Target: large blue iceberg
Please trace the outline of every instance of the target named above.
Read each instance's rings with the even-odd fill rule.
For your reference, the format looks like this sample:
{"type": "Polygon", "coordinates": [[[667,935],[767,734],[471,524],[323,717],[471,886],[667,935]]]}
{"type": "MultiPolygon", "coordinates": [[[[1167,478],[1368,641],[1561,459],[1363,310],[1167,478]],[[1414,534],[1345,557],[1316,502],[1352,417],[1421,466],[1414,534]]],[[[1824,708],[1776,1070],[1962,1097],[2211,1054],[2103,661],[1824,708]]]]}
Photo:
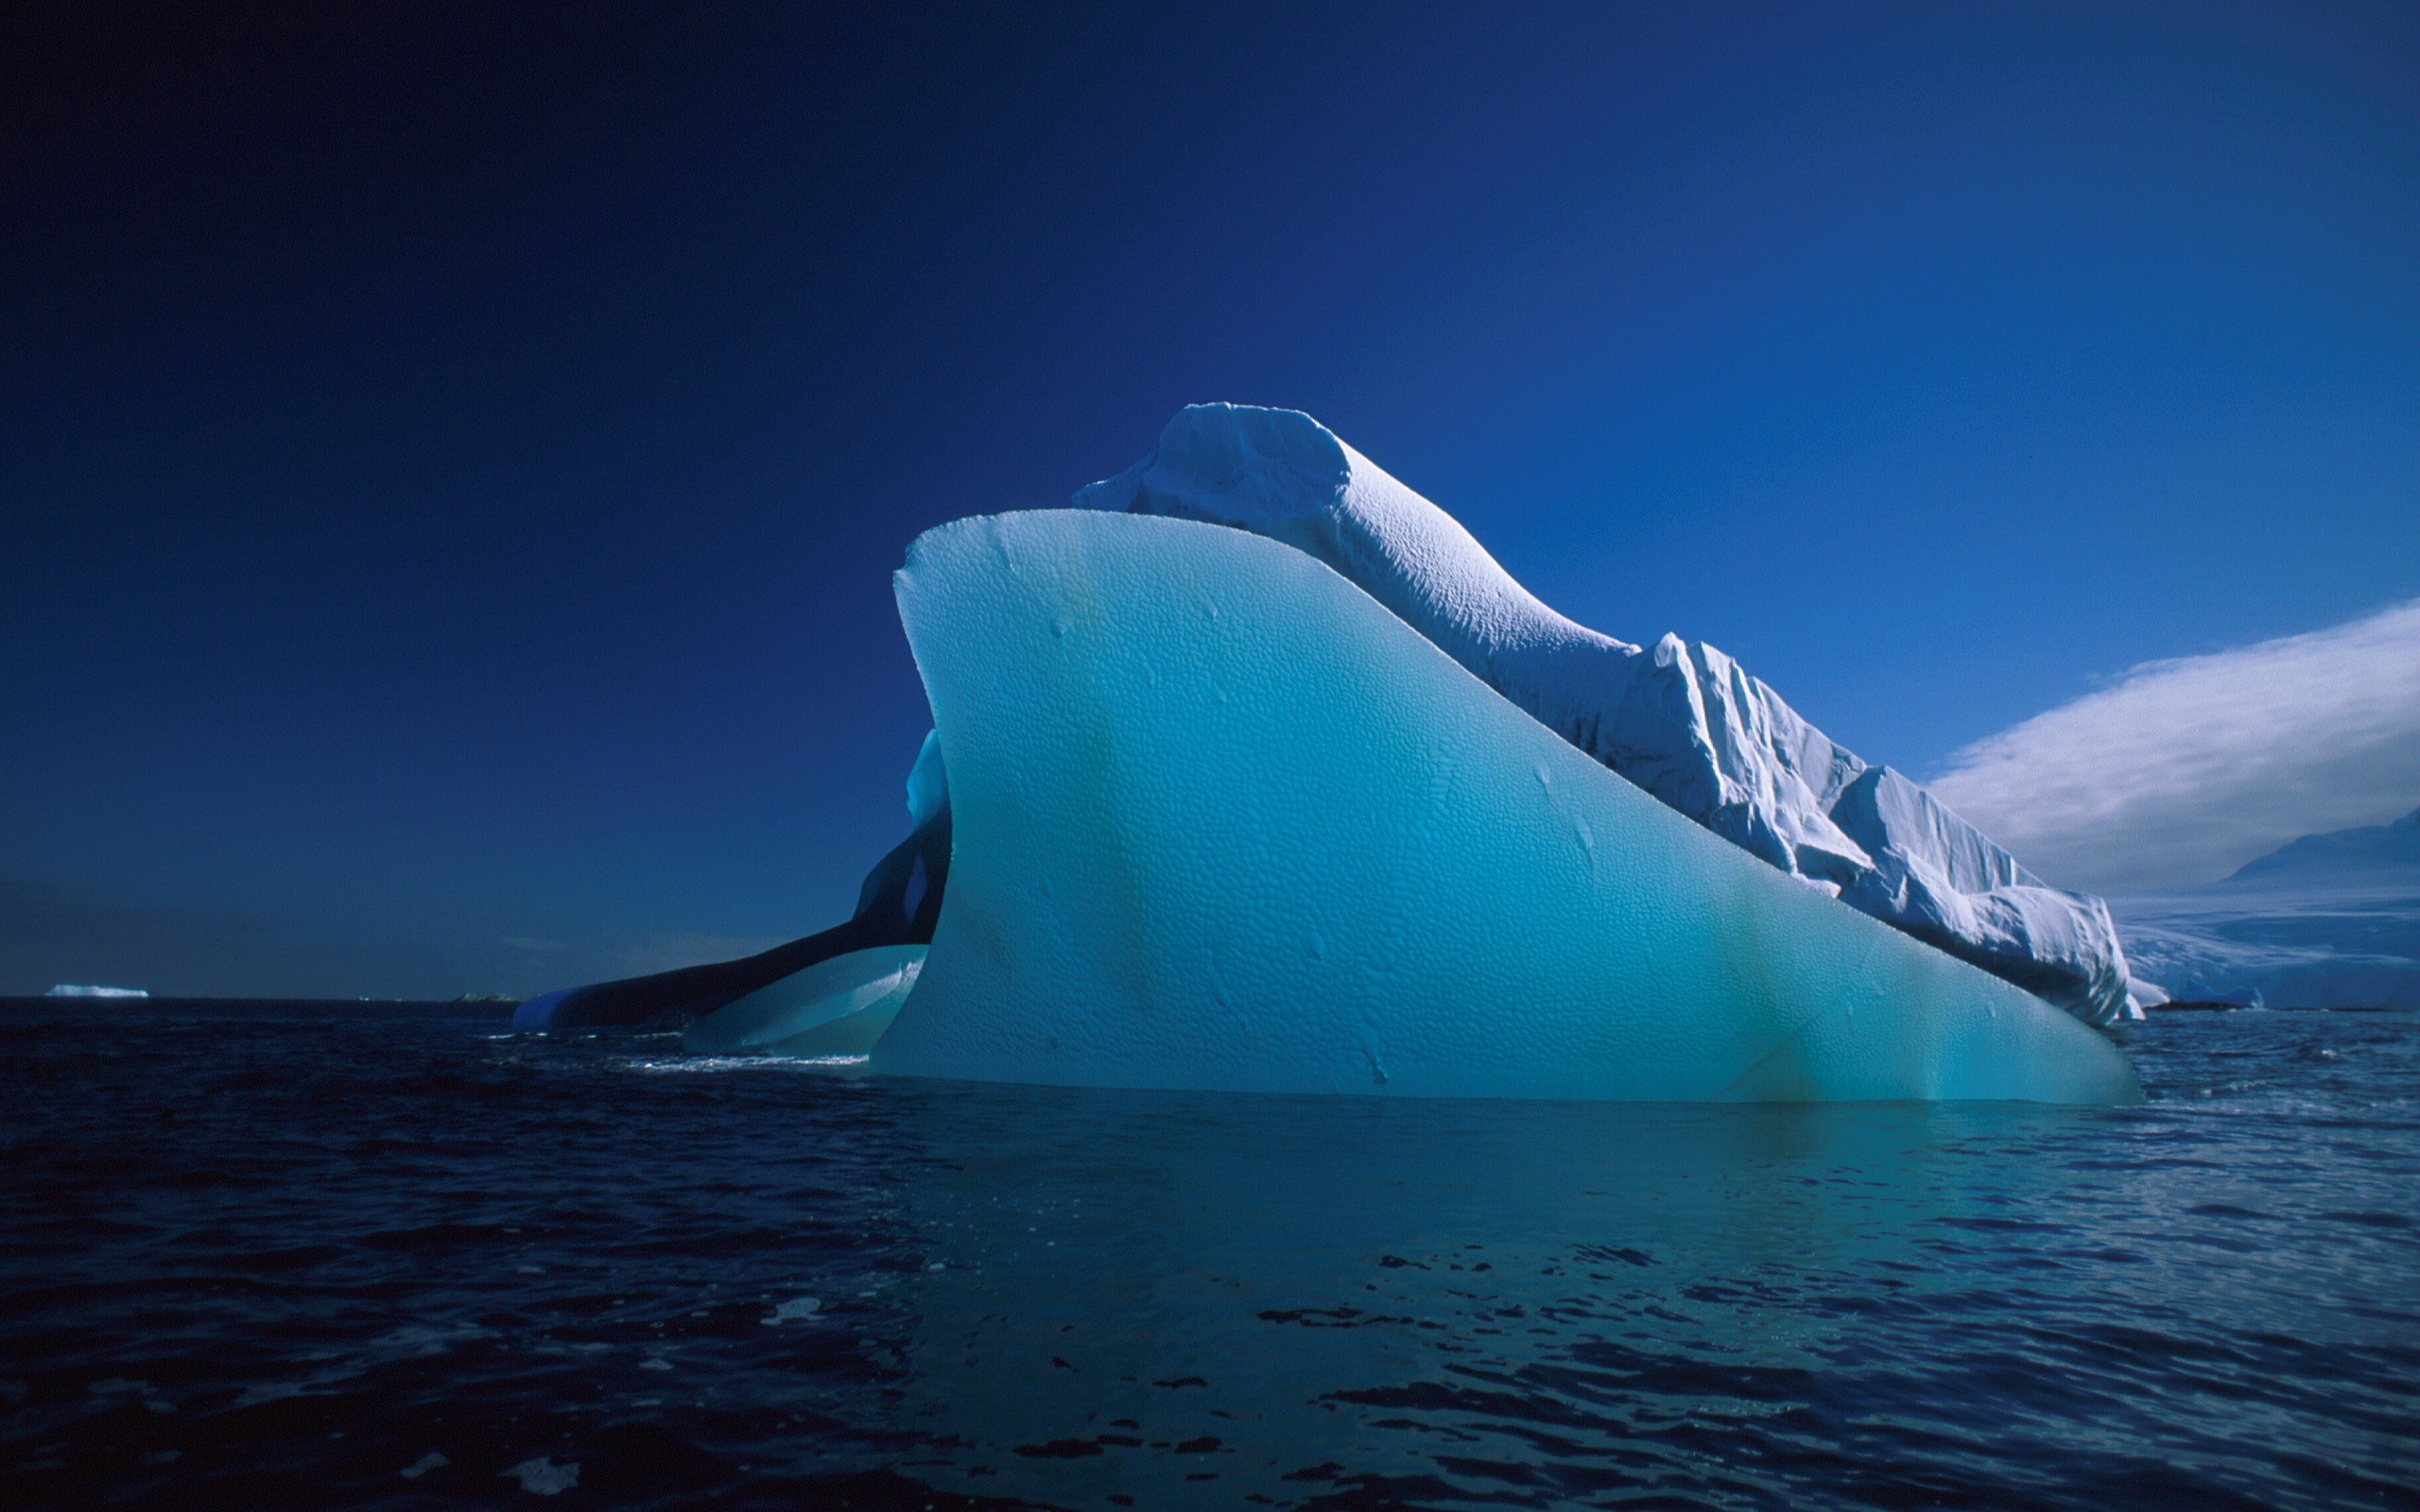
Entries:
{"type": "Polygon", "coordinates": [[[908,784],[914,834],[877,868],[852,921],[745,961],[576,989],[524,1005],[524,1026],[689,1020],[683,1042],[700,1053],[870,1054],[876,1071],[1059,1084],[1429,1095],[1654,1099],[2006,1098],[2101,1103],[2137,1096],[2125,1058],[2095,1028],[2128,1011],[2125,962],[2100,901],[2048,888],[1910,783],[1836,747],[1717,651],[1668,638],[1651,651],[1580,627],[1531,598],[1454,522],[1299,413],[1213,405],[1182,411],[1144,463],[1079,495],[1079,508],[962,520],[918,540],[896,588],[936,723],[908,784]]]}
{"type": "Polygon", "coordinates": [[[1146,515],[1046,511],[958,521],[918,540],[897,582],[902,614],[931,701],[955,824],[949,892],[918,983],[872,1055],[876,1071],[1080,1085],[1426,1095],[1705,1100],[1990,1098],[2105,1103],[2135,1095],[2127,1062],[2101,1035],[2038,998],[1815,891],[1658,802],[1498,696],[1378,602],[1309,555],[1242,531],[1146,515]]]}

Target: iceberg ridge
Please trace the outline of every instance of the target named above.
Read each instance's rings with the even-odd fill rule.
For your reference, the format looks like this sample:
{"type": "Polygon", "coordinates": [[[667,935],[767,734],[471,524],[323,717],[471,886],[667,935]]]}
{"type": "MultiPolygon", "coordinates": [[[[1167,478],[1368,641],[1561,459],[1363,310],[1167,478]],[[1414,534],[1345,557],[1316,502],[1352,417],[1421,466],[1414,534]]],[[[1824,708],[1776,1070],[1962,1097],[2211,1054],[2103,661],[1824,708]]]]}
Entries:
{"type": "Polygon", "coordinates": [[[2101,899],[2050,887],[1912,782],[1834,744],[1721,651],[1668,634],[1647,649],[1573,623],[1531,595],[1451,516],[1378,468],[1305,414],[1287,410],[1208,404],[1181,410],[1141,463],[1076,493],[1078,507],[1179,518],[1236,527],[1283,542],[1327,564],[1506,698],[1578,748],[1672,808],[1772,866],[1885,923],[2019,986],[2093,1025],[2134,1014],[2123,948],[2101,899]]]}

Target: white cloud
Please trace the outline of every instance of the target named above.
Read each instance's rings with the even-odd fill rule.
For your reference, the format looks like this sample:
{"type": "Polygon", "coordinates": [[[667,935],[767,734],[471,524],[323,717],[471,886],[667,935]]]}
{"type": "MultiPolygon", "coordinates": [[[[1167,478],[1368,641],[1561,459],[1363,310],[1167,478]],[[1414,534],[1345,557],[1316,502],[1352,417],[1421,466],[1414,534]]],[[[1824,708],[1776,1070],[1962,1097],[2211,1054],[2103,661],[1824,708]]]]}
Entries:
{"type": "Polygon", "coordinates": [[[2340,627],[2218,653],[2137,665],[2113,685],[1952,753],[1947,771],[1927,784],[1935,795],[2052,883],[2105,892],[2121,892],[2214,880],[2300,834],[2382,823],[2420,806],[2420,600],[2340,627]]]}

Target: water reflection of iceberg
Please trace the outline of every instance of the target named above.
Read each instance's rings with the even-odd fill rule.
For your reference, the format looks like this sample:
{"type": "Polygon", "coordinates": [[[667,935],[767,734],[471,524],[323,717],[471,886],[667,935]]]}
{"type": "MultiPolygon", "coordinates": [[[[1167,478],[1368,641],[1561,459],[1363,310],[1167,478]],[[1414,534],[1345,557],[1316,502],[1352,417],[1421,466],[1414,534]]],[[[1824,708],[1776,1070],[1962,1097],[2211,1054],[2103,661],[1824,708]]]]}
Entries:
{"type": "MultiPolygon", "coordinates": [[[[1978,1319],[2018,1314],[1991,1286],[2026,1287],[2037,1317],[2061,1317],[2072,1306],[2125,1314],[2095,1285],[2059,1296],[2068,1249],[2106,1254],[2108,1235],[2041,1221],[2109,1177],[1989,1153],[2099,1136],[2098,1112],[1931,1105],[1702,1107],[1474,1100],[1431,1103],[939,1086],[919,1108],[917,1160],[901,1175],[905,1214],[923,1236],[901,1415],[944,1446],[921,1472],[943,1487],[1090,1506],[1115,1493],[1162,1509],[1234,1504],[1248,1491],[1297,1505],[1322,1461],[1370,1476],[1440,1473],[1478,1503],[1505,1463],[1622,1469],[1633,1487],[1752,1471],[1712,1451],[1754,1445],[1775,1413],[1817,1400],[1853,1349],[1959,1335],[1997,1349],[1978,1319]],[[2004,1275],[1944,1266],[1962,1238],[1989,1248],[2004,1275]]],[[[1871,1361],[1854,1387],[1866,1413],[1895,1411],[1887,1367],[1871,1361]]],[[[1463,1504],[1440,1488],[1416,1504],[1463,1504]]]]}

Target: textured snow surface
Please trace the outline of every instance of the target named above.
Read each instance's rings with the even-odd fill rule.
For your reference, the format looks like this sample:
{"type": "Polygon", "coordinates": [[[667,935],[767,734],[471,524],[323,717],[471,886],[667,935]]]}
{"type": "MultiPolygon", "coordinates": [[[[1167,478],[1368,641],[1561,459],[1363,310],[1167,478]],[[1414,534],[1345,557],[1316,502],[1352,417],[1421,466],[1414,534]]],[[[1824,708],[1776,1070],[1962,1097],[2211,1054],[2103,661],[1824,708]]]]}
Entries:
{"type": "Polygon", "coordinates": [[[1870,765],[1826,738],[1720,650],[1668,635],[1650,648],[1616,641],[1564,618],[1530,594],[1450,516],[1368,461],[1309,417],[1291,411],[1211,404],[1180,411],[1149,458],[1076,496],[1080,507],[1168,516],[1238,527],[1293,546],[1334,568],[1474,675],[1569,743],[1679,812],[1782,871],[2033,992],[2092,1024],[2127,1016],[2127,969],[2117,932],[2100,899],[2049,887],[1895,770],[1870,765]]]}
{"type": "MultiPolygon", "coordinates": [[[[1548,687],[1578,687],[1514,633],[1544,611],[1509,581],[1452,571],[1455,555],[1485,557],[1450,521],[1429,509],[1420,537],[1368,537],[1438,593],[1409,596],[1486,643],[1418,632],[1314,557],[1236,530],[1139,515],[1051,511],[958,521],[919,539],[896,582],[902,613],[933,708],[956,828],[948,896],[916,988],[873,1054],[875,1070],[979,1079],[1162,1088],[1646,1099],[1999,1098],[2106,1103],[2138,1095],[2122,1055],[2072,1016],[1806,887],[1658,803],[1454,664],[1497,644],[1548,687]]],[[[1292,420],[1269,422],[1278,442],[1326,434],[1292,420]]],[[[1559,645],[1612,644],[1570,626],[1559,645]]]]}
{"type": "Polygon", "coordinates": [[[2390,824],[2303,837],[2250,863],[2222,883],[2109,901],[2135,970],[2183,1000],[2222,1000],[2276,1006],[2420,1008],[2420,811],[2390,824]]]}

